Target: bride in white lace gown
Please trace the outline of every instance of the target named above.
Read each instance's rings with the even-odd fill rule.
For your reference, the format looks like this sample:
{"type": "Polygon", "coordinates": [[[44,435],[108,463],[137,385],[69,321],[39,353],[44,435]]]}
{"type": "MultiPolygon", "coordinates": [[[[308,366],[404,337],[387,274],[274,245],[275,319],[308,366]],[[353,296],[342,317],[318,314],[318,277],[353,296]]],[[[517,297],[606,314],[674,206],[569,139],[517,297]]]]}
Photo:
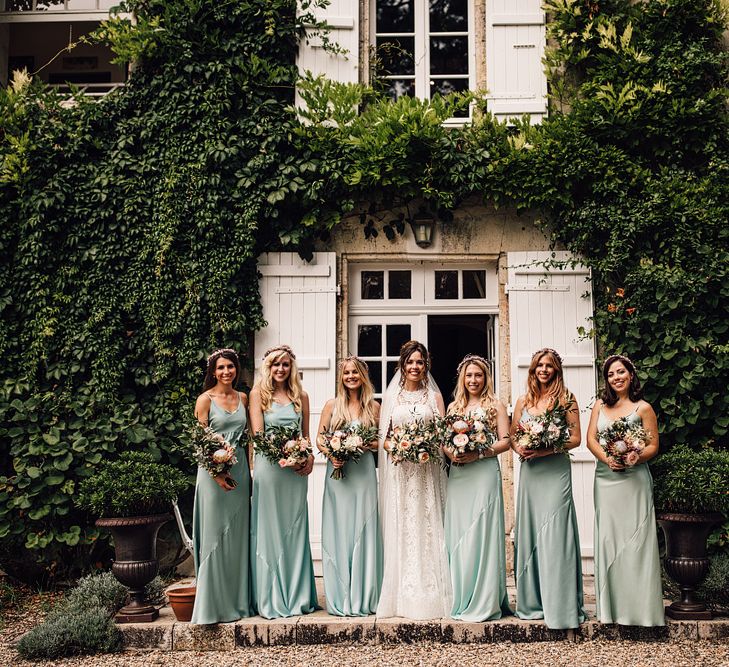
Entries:
{"type": "Polygon", "coordinates": [[[426,348],[416,341],[408,341],[401,349],[398,371],[384,394],[380,425],[383,440],[379,451],[380,509],[383,535],[384,563],[383,583],[377,613],[378,617],[404,617],[414,619],[435,619],[449,616],[452,603],[452,596],[444,533],[444,513],[447,478],[441,466],[436,463],[419,464],[404,462],[394,466],[387,454],[390,427],[420,419],[431,421],[435,415],[444,413],[443,399],[429,374],[429,357],[426,348]]]}

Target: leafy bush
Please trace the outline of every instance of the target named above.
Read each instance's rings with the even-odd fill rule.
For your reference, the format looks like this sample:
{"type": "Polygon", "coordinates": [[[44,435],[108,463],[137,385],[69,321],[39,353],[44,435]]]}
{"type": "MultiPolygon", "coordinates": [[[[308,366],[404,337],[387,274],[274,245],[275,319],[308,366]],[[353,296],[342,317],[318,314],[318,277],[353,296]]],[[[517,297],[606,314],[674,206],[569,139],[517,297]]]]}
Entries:
{"type": "Polygon", "coordinates": [[[171,504],[189,485],[189,481],[185,475],[171,465],[156,463],[151,455],[143,452],[126,452],[116,461],[102,462],[98,467],[95,475],[82,481],[76,500],[78,506],[99,517],[125,517],[164,513],[171,509],[171,504]]]}
{"type": "Polygon", "coordinates": [[[670,512],[689,513],[719,512],[729,516],[729,495],[727,485],[729,478],[729,451],[708,448],[695,451],[685,445],[677,445],[668,452],[659,456],[651,466],[654,473],[655,502],[657,509],[670,512]]]}
{"type": "Polygon", "coordinates": [[[704,600],[711,609],[725,613],[729,613],[729,554],[727,551],[710,554],[710,564],[708,572],[698,591],[699,596],[704,600]]]}
{"type": "Polygon", "coordinates": [[[62,604],[57,605],[52,614],[64,613],[68,610],[79,610],[89,606],[98,607],[105,610],[110,614],[114,614],[125,602],[128,592],[128,588],[119,582],[110,571],[101,573],[88,575],[79,580],[78,584],[66,594],[62,604]]]}

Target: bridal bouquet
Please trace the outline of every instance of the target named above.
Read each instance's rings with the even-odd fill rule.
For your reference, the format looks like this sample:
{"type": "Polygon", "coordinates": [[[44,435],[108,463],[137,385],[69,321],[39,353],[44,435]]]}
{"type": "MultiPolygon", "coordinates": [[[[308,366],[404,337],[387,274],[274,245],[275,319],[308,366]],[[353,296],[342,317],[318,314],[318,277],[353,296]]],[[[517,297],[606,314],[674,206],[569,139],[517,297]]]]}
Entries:
{"type": "Polygon", "coordinates": [[[626,416],[615,421],[608,427],[598,431],[597,436],[600,445],[608,456],[623,466],[632,467],[638,463],[639,458],[650,437],[641,424],[634,421],[628,421],[626,416]]]}
{"type": "Polygon", "coordinates": [[[281,468],[292,467],[297,467],[303,464],[312,452],[311,442],[306,438],[301,436],[297,426],[288,427],[269,426],[265,432],[259,432],[252,436],[251,441],[256,452],[261,454],[273,463],[277,463],[281,468]]]}
{"type": "Polygon", "coordinates": [[[519,422],[516,428],[515,441],[519,446],[529,450],[553,450],[557,453],[563,453],[569,456],[569,452],[566,448],[570,435],[569,425],[566,417],[574,402],[570,401],[566,405],[557,404],[540,415],[533,416],[527,421],[519,422]]]}
{"type": "MultiPolygon", "coordinates": [[[[358,461],[362,454],[371,442],[376,441],[378,437],[378,427],[367,427],[356,424],[350,424],[343,428],[322,433],[321,450],[329,457],[343,462],[358,461]]],[[[330,476],[332,479],[339,480],[345,477],[343,468],[335,468],[330,476]]]]}
{"type": "Polygon", "coordinates": [[[208,426],[204,427],[196,420],[190,424],[189,436],[194,458],[198,465],[206,470],[214,477],[222,473],[227,473],[237,463],[236,448],[208,426]]]}
{"type": "Polygon", "coordinates": [[[491,450],[497,439],[496,430],[496,412],[494,408],[485,409],[478,408],[467,415],[451,414],[439,419],[438,424],[443,434],[442,440],[459,455],[470,452],[481,454],[491,450]]]}
{"type": "Polygon", "coordinates": [[[440,451],[440,431],[434,422],[425,422],[421,418],[392,428],[389,440],[390,444],[390,453],[392,460],[395,465],[405,461],[413,463],[441,462],[440,451]]]}

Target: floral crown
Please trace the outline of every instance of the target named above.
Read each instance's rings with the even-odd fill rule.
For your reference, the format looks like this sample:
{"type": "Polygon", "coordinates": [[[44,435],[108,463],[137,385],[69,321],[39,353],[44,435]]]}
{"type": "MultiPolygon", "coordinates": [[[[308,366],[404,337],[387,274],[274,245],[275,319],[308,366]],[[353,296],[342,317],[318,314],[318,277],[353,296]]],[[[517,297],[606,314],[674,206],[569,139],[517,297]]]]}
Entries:
{"type": "Polygon", "coordinates": [[[607,366],[608,362],[619,360],[627,363],[635,370],[636,367],[634,362],[626,355],[620,354],[613,354],[608,356],[608,357],[603,364],[603,371],[607,370],[607,366]]]}
{"type": "Polygon", "coordinates": [[[339,361],[339,370],[343,370],[344,366],[347,362],[357,360],[369,373],[369,368],[367,362],[363,360],[356,355],[351,354],[339,361]]]}
{"type": "Polygon", "coordinates": [[[473,354],[467,354],[459,364],[457,368],[457,373],[460,373],[463,368],[467,365],[475,361],[482,362],[487,368],[489,364],[485,358],[479,355],[473,354]]]}
{"type": "Polygon", "coordinates": [[[229,348],[221,348],[212,352],[207,358],[207,362],[208,366],[219,357],[225,353],[230,354],[234,356],[237,361],[238,359],[238,355],[233,349],[229,348]]]}
{"type": "Polygon", "coordinates": [[[292,359],[296,359],[296,356],[288,345],[283,344],[279,345],[269,348],[264,354],[262,359],[265,359],[274,352],[279,351],[283,352],[289,355],[292,359]]]}
{"type": "Polygon", "coordinates": [[[540,356],[547,353],[552,354],[557,360],[561,364],[563,363],[562,356],[554,349],[549,347],[545,347],[540,349],[535,352],[532,358],[540,356]]]}

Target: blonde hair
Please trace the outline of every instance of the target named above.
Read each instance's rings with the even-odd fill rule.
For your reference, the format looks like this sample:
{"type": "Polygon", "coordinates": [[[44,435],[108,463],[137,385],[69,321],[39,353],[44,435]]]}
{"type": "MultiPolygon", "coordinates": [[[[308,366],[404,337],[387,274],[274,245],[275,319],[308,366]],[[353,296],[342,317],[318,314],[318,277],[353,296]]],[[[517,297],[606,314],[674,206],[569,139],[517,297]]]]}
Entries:
{"type": "Polygon", "coordinates": [[[296,358],[285,349],[281,348],[275,348],[268,352],[264,358],[257,385],[260,391],[262,411],[266,412],[272,408],[274,388],[271,373],[271,368],[274,363],[281,360],[283,357],[288,356],[291,363],[290,373],[286,382],[286,394],[293,404],[295,411],[299,414],[302,410],[302,397],[303,389],[299,378],[296,358]]]}
{"type": "Polygon", "coordinates": [[[448,414],[464,414],[469,401],[469,394],[465,386],[465,379],[468,366],[473,365],[477,366],[484,374],[484,385],[479,400],[480,406],[484,408],[489,408],[495,403],[497,399],[494,392],[493,381],[489,365],[484,358],[476,355],[469,355],[459,364],[457,381],[454,393],[454,400],[448,407],[448,414]]]}
{"type": "Polygon", "coordinates": [[[362,384],[359,390],[359,419],[362,425],[366,427],[377,426],[375,414],[374,388],[369,376],[367,364],[355,356],[349,356],[341,361],[337,388],[330,425],[331,430],[339,428],[353,419],[348,406],[348,393],[343,383],[343,372],[347,363],[352,363],[361,377],[362,384]]]}
{"type": "Polygon", "coordinates": [[[542,358],[546,356],[555,369],[554,377],[548,385],[544,393],[550,400],[549,407],[562,403],[566,405],[571,400],[571,395],[564,384],[562,361],[560,355],[551,348],[543,348],[534,353],[529,366],[527,380],[527,389],[525,397],[525,407],[535,407],[543,393],[540,388],[540,383],[536,376],[536,369],[542,358]]]}

